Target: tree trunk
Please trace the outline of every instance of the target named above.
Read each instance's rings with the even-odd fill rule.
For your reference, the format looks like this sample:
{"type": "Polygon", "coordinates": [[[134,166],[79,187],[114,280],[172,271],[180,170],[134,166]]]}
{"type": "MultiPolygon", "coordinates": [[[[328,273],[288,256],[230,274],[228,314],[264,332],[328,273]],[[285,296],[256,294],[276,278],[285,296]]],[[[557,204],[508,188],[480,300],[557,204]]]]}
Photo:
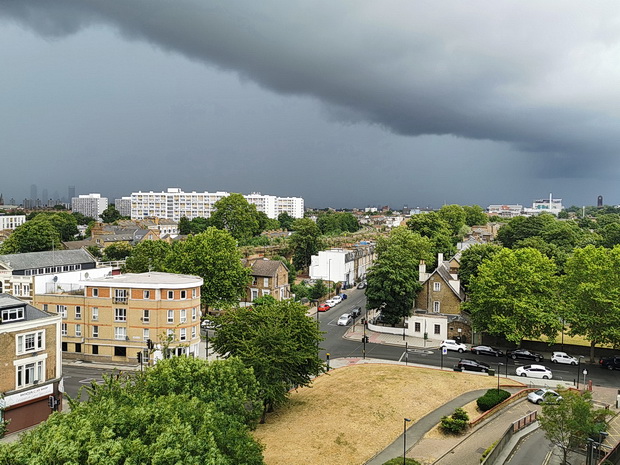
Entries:
{"type": "Polygon", "coordinates": [[[266,416],[268,405],[266,401],[264,401],[263,405],[263,409],[260,421],[260,424],[264,424],[266,421],[266,416]]]}
{"type": "Polygon", "coordinates": [[[590,363],[595,363],[594,355],[594,351],[596,343],[595,341],[591,341],[590,348],[590,363]]]}

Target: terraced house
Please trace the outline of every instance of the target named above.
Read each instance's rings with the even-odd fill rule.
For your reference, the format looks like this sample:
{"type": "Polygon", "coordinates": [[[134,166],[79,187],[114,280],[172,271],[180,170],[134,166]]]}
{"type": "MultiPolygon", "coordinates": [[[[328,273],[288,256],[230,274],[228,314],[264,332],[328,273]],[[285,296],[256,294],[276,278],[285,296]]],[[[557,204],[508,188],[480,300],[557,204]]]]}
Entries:
{"type": "Polygon", "coordinates": [[[61,285],[50,292],[35,295],[35,305],[39,308],[61,315],[62,350],[65,358],[112,363],[131,364],[139,363],[138,352],[144,360],[153,360],[154,352],[147,347],[148,340],[159,346],[164,355],[198,355],[200,339],[200,291],[203,281],[201,277],[155,272],[135,274],[127,274],[81,281],[81,288],[66,292],[61,285]]]}

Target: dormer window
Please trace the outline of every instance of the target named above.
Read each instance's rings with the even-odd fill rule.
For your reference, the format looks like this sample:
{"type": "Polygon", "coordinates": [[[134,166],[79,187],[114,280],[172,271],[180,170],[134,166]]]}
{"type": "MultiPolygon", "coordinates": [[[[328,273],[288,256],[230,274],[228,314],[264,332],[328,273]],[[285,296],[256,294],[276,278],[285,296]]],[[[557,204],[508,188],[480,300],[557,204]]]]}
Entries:
{"type": "Polygon", "coordinates": [[[14,321],[24,320],[25,314],[24,307],[15,307],[17,308],[6,309],[2,310],[1,317],[2,315],[2,322],[5,323],[9,322],[14,321]]]}

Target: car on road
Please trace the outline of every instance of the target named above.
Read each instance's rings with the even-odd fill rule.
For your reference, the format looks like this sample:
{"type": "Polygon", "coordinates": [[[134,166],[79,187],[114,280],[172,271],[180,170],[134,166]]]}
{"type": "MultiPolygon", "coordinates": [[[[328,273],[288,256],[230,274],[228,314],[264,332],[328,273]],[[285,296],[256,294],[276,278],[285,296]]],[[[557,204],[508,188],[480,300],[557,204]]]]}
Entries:
{"type": "Polygon", "coordinates": [[[551,362],[555,363],[572,365],[575,366],[578,364],[578,359],[569,355],[564,352],[553,352],[551,359],[551,362]]]}
{"type": "Polygon", "coordinates": [[[535,378],[548,379],[552,379],[552,374],[551,370],[544,366],[540,365],[533,365],[528,365],[517,367],[516,372],[518,376],[535,378]]]}
{"type": "Polygon", "coordinates": [[[604,357],[599,360],[599,365],[603,368],[610,369],[608,370],[620,369],[620,356],[612,356],[610,357],[604,357]]]}
{"type": "Polygon", "coordinates": [[[340,296],[342,300],[346,300],[348,297],[346,293],[340,293],[339,296],[340,296]]]}
{"type": "Polygon", "coordinates": [[[364,289],[367,285],[366,281],[360,281],[362,282],[358,283],[357,288],[358,289],[364,289]]]}
{"type": "Polygon", "coordinates": [[[445,347],[448,350],[452,351],[456,351],[460,353],[462,353],[468,350],[466,345],[462,343],[459,343],[452,339],[442,341],[440,346],[441,348],[445,347]]]}
{"type": "Polygon", "coordinates": [[[320,312],[324,312],[329,310],[331,307],[329,305],[323,304],[318,307],[318,311],[320,312]]]}
{"type": "Polygon", "coordinates": [[[342,297],[340,295],[336,295],[329,299],[333,301],[337,304],[343,301],[342,297]]]}
{"type": "Polygon", "coordinates": [[[481,362],[471,359],[462,359],[458,362],[457,366],[463,370],[483,372],[489,372],[490,367],[487,363],[481,362]]]}
{"type": "Polygon", "coordinates": [[[543,403],[556,403],[563,399],[556,391],[549,389],[538,389],[538,390],[530,392],[527,397],[528,401],[539,405],[543,403]]]}
{"type": "Polygon", "coordinates": [[[337,322],[337,325],[342,326],[346,326],[350,324],[353,320],[350,314],[346,313],[340,316],[337,322]]]}
{"type": "Polygon", "coordinates": [[[327,299],[324,304],[330,306],[330,308],[336,306],[338,302],[332,299],[327,299]]]}
{"type": "Polygon", "coordinates": [[[350,313],[353,319],[354,319],[360,316],[361,314],[361,307],[357,306],[352,308],[351,307],[350,313]]]}
{"type": "Polygon", "coordinates": [[[471,352],[476,354],[477,355],[489,355],[499,357],[504,355],[504,354],[501,350],[494,348],[490,346],[479,345],[471,348],[471,352]]]}
{"type": "Polygon", "coordinates": [[[216,324],[212,321],[207,319],[203,319],[201,323],[201,327],[204,329],[211,330],[216,329],[216,324]]]}
{"type": "Polygon", "coordinates": [[[514,360],[519,359],[523,359],[534,360],[536,363],[544,359],[544,358],[541,354],[532,352],[526,349],[516,348],[518,349],[508,350],[506,355],[514,360]]]}

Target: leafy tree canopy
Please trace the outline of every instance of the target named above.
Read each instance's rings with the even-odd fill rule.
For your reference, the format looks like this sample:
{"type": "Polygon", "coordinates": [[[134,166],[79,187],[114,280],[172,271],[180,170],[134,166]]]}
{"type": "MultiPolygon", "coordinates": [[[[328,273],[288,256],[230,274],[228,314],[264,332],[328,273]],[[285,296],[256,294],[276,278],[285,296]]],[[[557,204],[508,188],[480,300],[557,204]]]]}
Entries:
{"type": "Polygon", "coordinates": [[[517,241],[535,236],[542,236],[542,232],[545,227],[556,221],[555,217],[550,214],[542,214],[537,216],[525,217],[521,216],[510,219],[507,223],[500,228],[497,235],[497,240],[505,247],[512,248],[517,241]]]}
{"type": "Polygon", "coordinates": [[[119,220],[124,218],[118,210],[116,209],[114,204],[111,204],[105,209],[101,215],[101,219],[103,223],[112,223],[119,220]]]}
{"type": "Polygon", "coordinates": [[[123,260],[130,256],[132,252],[133,248],[128,242],[115,242],[105,247],[103,251],[103,261],[110,261],[123,260]]]}
{"type": "MultiPolygon", "coordinates": [[[[451,225],[443,217],[436,212],[428,212],[430,213],[414,215],[407,221],[407,227],[422,236],[431,239],[432,243],[432,256],[436,257],[438,253],[442,253],[447,256],[451,256],[455,253],[455,249],[454,245],[457,239],[452,233],[453,229],[451,225]]],[[[428,265],[433,265],[435,258],[428,259],[428,265]]]]}
{"type": "Polygon", "coordinates": [[[220,326],[212,341],[215,351],[237,357],[243,361],[245,365],[252,368],[260,387],[259,391],[263,401],[263,422],[267,409],[284,403],[291,388],[309,385],[313,377],[321,373],[324,369],[323,361],[318,357],[318,346],[322,338],[315,321],[306,315],[306,308],[301,304],[287,300],[263,299],[254,303],[252,308],[238,308],[228,310],[215,319],[220,326]]]}
{"type": "Polygon", "coordinates": [[[53,222],[49,219],[47,215],[43,215],[28,221],[17,227],[7,239],[3,243],[0,247],[0,253],[5,254],[11,254],[33,252],[46,251],[61,247],[61,236],[53,222]]]}
{"type": "Polygon", "coordinates": [[[327,235],[340,234],[344,232],[354,232],[359,230],[360,226],[358,220],[352,213],[346,212],[343,213],[339,212],[328,211],[324,212],[319,212],[317,219],[317,224],[322,234],[327,235]]]}
{"type": "Polygon", "coordinates": [[[483,208],[478,205],[473,205],[471,206],[464,206],[462,207],[465,212],[465,224],[471,227],[472,226],[486,225],[488,221],[488,217],[485,212],[483,208]]]}
{"type": "Polygon", "coordinates": [[[470,312],[475,330],[505,336],[508,341],[519,343],[525,338],[537,338],[544,334],[553,341],[561,327],[558,315],[558,306],[556,268],[554,262],[536,250],[527,248],[515,250],[504,248],[479,265],[477,275],[471,277],[469,288],[469,300],[463,304],[463,308],[470,312]]]}
{"type": "Polygon", "coordinates": [[[165,271],[165,265],[168,254],[172,252],[172,246],[168,243],[162,240],[147,240],[139,242],[131,251],[131,254],[127,257],[125,267],[125,272],[136,273],[142,273],[150,271],[162,272],[165,271]]]}
{"type": "Polygon", "coordinates": [[[438,214],[442,219],[446,221],[450,228],[452,236],[459,236],[463,227],[466,223],[466,213],[464,208],[459,205],[443,205],[438,212],[438,214]]]}
{"type": "Polygon", "coordinates": [[[310,264],[311,256],[317,254],[323,245],[322,241],[320,237],[320,232],[319,228],[315,222],[308,218],[294,220],[293,225],[294,232],[290,238],[290,243],[293,250],[293,263],[297,269],[306,269],[310,264]]]}
{"type": "Polygon", "coordinates": [[[278,215],[278,221],[279,223],[281,228],[285,230],[290,230],[292,229],[292,225],[295,220],[295,218],[294,218],[286,212],[284,212],[278,215]]]}
{"type": "Polygon", "coordinates": [[[256,235],[260,232],[259,225],[259,216],[255,205],[249,203],[242,194],[234,193],[221,199],[214,204],[215,210],[210,217],[212,225],[220,229],[229,231],[232,236],[238,240],[246,240],[256,235]]]}
{"type": "Polygon", "coordinates": [[[472,278],[477,275],[479,266],[486,260],[487,260],[503,248],[497,244],[476,244],[468,248],[461,253],[460,264],[458,275],[459,279],[465,290],[469,290],[469,285],[472,278]]]}

